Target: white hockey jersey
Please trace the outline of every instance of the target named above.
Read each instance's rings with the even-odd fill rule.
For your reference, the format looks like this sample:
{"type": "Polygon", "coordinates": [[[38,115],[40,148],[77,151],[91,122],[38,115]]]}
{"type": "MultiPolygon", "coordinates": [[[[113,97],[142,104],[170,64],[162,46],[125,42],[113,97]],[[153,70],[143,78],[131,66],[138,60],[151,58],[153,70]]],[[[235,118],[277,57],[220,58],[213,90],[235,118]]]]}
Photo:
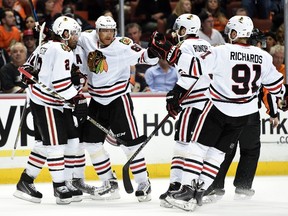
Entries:
{"type": "Polygon", "coordinates": [[[149,58],[146,49],[141,48],[139,45],[133,43],[131,39],[124,37],[116,37],[112,43],[108,46],[103,48],[99,47],[99,42],[96,35],[96,30],[92,30],[94,31],[81,33],[78,43],[85,51],[87,58],[87,64],[89,68],[88,77],[88,90],[93,99],[101,104],[106,105],[120,96],[125,94],[131,91],[129,84],[130,72],[130,66],[139,63],[144,63],[153,65],[157,63],[159,59],[157,58],[149,58]]]}
{"type": "MultiPolygon", "coordinates": [[[[211,51],[200,56],[201,64],[203,73],[213,74],[213,79],[207,92],[207,95],[216,107],[225,114],[233,117],[242,116],[254,113],[258,111],[258,100],[257,96],[259,87],[262,85],[273,94],[282,97],[285,91],[282,86],[283,80],[282,74],[278,72],[272,62],[272,58],[270,54],[262,50],[258,47],[240,44],[226,44],[215,47],[211,47],[211,51]]],[[[195,70],[196,64],[193,64],[191,55],[183,53],[180,57],[177,64],[184,74],[194,73],[196,77],[201,75],[201,70],[195,70]]]]}
{"type": "MultiPolygon", "coordinates": [[[[57,92],[60,96],[68,100],[72,98],[77,95],[77,91],[74,87],[71,82],[71,73],[70,75],[71,68],[74,58],[72,50],[67,46],[60,42],[49,41],[36,48],[27,61],[23,66],[29,65],[39,70],[38,76],[38,80],[49,88],[53,91],[57,92]]],[[[38,84],[34,84],[29,86],[29,95],[32,101],[38,105],[47,106],[63,111],[64,101],[60,99],[44,89],[38,84]]]]}
{"type": "MultiPolygon", "coordinates": [[[[192,75],[191,76],[187,76],[187,74],[182,74],[177,83],[180,86],[186,89],[190,88],[190,86],[194,84],[192,83],[197,81],[197,82],[193,88],[193,89],[187,98],[183,100],[181,106],[184,107],[192,106],[200,110],[202,110],[204,106],[204,105],[208,98],[205,94],[205,92],[209,86],[211,80],[208,74],[206,74],[200,77],[196,77],[192,75]],[[188,78],[189,82],[186,82],[188,78]]],[[[199,57],[200,55],[209,51],[211,46],[210,43],[205,40],[197,38],[188,38],[179,44],[181,52],[184,53],[190,54],[194,56],[199,57]]],[[[176,67],[177,69],[177,64],[176,67]]]]}

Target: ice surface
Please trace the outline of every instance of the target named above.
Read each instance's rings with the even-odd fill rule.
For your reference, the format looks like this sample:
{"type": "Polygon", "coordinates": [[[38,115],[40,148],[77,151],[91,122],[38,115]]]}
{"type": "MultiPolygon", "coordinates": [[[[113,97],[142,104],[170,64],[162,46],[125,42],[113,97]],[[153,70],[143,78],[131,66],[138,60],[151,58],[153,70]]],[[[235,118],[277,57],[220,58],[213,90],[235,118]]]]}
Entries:
{"type": "MultiPolygon", "coordinates": [[[[251,200],[239,201],[234,200],[234,195],[233,178],[229,176],[226,180],[226,193],[222,199],[216,203],[212,204],[204,205],[198,208],[193,212],[187,212],[177,209],[167,209],[160,207],[158,198],[161,193],[165,192],[169,184],[169,179],[151,179],[152,189],[152,201],[144,203],[139,203],[133,194],[127,194],[123,187],[122,180],[119,180],[121,199],[111,201],[97,201],[86,198],[81,202],[62,206],[56,204],[53,194],[52,183],[35,183],[36,187],[43,195],[41,204],[35,204],[15,198],[13,195],[17,185],[0,185],[0,216],[14,215],[21,216],[157,216],[193,215],[226,216],[288,216],[288,176],[280,176],[270,177],[255,176],[253,187],[256,192],[251,200]]],[[[98,181],[87,181],[87,183],[98,186],[102,183],[98,181]]],[[[137,186],[133,181],[134,189],[137,186]]]]}

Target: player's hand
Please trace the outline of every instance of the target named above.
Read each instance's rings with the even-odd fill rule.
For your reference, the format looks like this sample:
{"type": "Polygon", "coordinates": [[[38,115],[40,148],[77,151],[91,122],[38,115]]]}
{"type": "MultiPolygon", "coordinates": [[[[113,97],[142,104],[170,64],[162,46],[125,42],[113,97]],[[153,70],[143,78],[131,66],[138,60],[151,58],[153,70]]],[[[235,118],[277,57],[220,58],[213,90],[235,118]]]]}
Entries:
{"type": "Polygon", "coordinates": [[[277,98],[277,103],[278,109],[279,109],[285,112],[286,111],[288,110],[288,96],[284,97],[283,99],[279,98],[277,98]]]}
{"type": "Polygon", "coordinates": [[[163,34],[156,31],[151,35],[150,41],[148,47],[149,52],[151,52],[156,56],[165,60],[171,65],[173,65],[178,59],[181,53],[180,49],[176,46],[173,46],[173,44],[167,40],[166,41],[166,37],[163,34]]]}
{"type": "Polygon", "coordinates": [[[173,117],[174,120],[180,111],[181,112],[182,109],[180,105],[179,106],[179,101],[181,93],[173,90],[172,90],[168,92],[166,96],[166,108],[170,116],[173,117]]]}
{"type": "Polygon", "coordinates": [[[87,79],[81,72],[78,66],[76,66],[73,62],[71,72],[71,80],[72,84],[76,85],[80,85],[80,84],[84,85],[86,83],[86,79],[87,79]]]}
{"type": "Polygon", "coordinates": [[[272,125],[273,128],[276,128],[279,124],[279,118],[277,117],[274,118],[270,117],[270,121],[269,119],[271,125],[272,125]]]}
{"type": "Polygon", "coordinates": [[[74,110],[72,113],[77,119],[79,123],[83,123],[87,118],[88,112],[88,108],[87,101],[83,94],[78,94],[70,100],[68,101],[71,103],[75,105],[74,110]]]}

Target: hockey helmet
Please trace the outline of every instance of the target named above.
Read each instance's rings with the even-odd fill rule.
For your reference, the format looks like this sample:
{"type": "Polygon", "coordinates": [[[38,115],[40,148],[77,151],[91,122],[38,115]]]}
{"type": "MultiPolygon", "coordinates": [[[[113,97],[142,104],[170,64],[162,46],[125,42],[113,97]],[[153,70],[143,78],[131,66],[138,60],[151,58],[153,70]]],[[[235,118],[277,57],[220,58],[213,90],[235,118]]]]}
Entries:
{"type": "Polygon", "coordinates": [[[66,16],[59,16],[54,22],[52,26],[52,29],[55,34],[60,36],[63,40],[69,40],[73,34],[74,35],[80,36],[81,30],[81,28],[77,21],[70,17],[66,16]],[[67,38],[64,38],[63,35],[64,31],[68,31],[69,35],[67,38]]]}
{"type": "Polygon", "coordinates": [[[231,41],[235,41],[238,38],[249,38],[251,34],[254,27],[253,23],[250,17],[246,16],[242,16],[236,15],[229,19],[229,20],[225,27],[224,33],[228,35],[228,36],[231,41]],[[231,34],[232,30],[236,31],[237,35],[236,37],[232,39],[231,36],[231,34]]]}
{"type": "Polygon", "coordinates": [[[179,42],[184,39],[185,36],[187,35],[194,34],[197,36],[199,31],[201,27],[201,22],[198,16],[193,14],[182,14],[176,19],[174,24],[173,26],[173,30],[176,32],[178,39],[179,42]],[[183,35],[179,35],[179,31],[183,26],[186,30],[185,34],[183,35]]]}
{"type": "Polygon", "coordinates": [[[115,35],[116,37],[117,31],[117,25],[113,18],[110,16],[100,16],[96,21],[95,23],[96,29],[97,34],[99,34],[99,30],[102,29],[114,29],[115,31],[114,37],[115,35]]]}

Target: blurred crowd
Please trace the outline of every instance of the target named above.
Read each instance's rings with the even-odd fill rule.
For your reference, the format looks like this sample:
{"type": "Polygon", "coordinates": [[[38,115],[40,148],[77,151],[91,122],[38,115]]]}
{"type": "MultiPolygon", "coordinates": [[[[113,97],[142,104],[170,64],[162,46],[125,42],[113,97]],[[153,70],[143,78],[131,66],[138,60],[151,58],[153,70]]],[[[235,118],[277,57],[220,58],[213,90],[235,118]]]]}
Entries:
{"type": "MultiPolygon", "coordinates": [[[[151,33],[156,30],[167,35],[173,41],[173,25],[177,17],[185,13],[190,13],[198,15],[201,21],[201,30],[198,37],[204,39],[214,46],[227,42],[224,32],[224,28],[230,17],[236,15],[245,15],[271,23],[266,29],[262,29],[263,37],[260,42],[263,49],[270,53],[273,58],[273,63],[278,70],[285,75],[284,40],[285,29],[284,22],[284,0],[267,0],[263,1],[247,0],[153,0],[124,0],[125,24],[125,35],[141,46],[147,48],[151,33]],[[236,7],[228,7],[238,2],[236,7]]],[[[25,86],[22,86],[19,73],[17,68],[23,64],[39,43],[39,32],[35,27],[37,21],[41,25],[45,22],[48,29],[50,28],[54,20],[61,15],[71,16],[79,23],[83,31],[95,28],[95,20],[101,15],[105,15],[112,16],[117,22],[119,13],[119,0],[95,0],[91,1],[85,0],[0,0],[0,92],[5,93],[21,93],[25,91],[25,86]],[[77,11],[87,11],[87,17],[81,17],[77,11]],[[30,4],[34,6],[38,21],[33,14],[32,8],[30,4]]],[[[131,77],[132,91],[137,92],[166,92],[172,89],[178,79],[176,69],[168,64],[164,61],[160,61],[156,66],[140,65],[131,66],[131,77]]]]}

